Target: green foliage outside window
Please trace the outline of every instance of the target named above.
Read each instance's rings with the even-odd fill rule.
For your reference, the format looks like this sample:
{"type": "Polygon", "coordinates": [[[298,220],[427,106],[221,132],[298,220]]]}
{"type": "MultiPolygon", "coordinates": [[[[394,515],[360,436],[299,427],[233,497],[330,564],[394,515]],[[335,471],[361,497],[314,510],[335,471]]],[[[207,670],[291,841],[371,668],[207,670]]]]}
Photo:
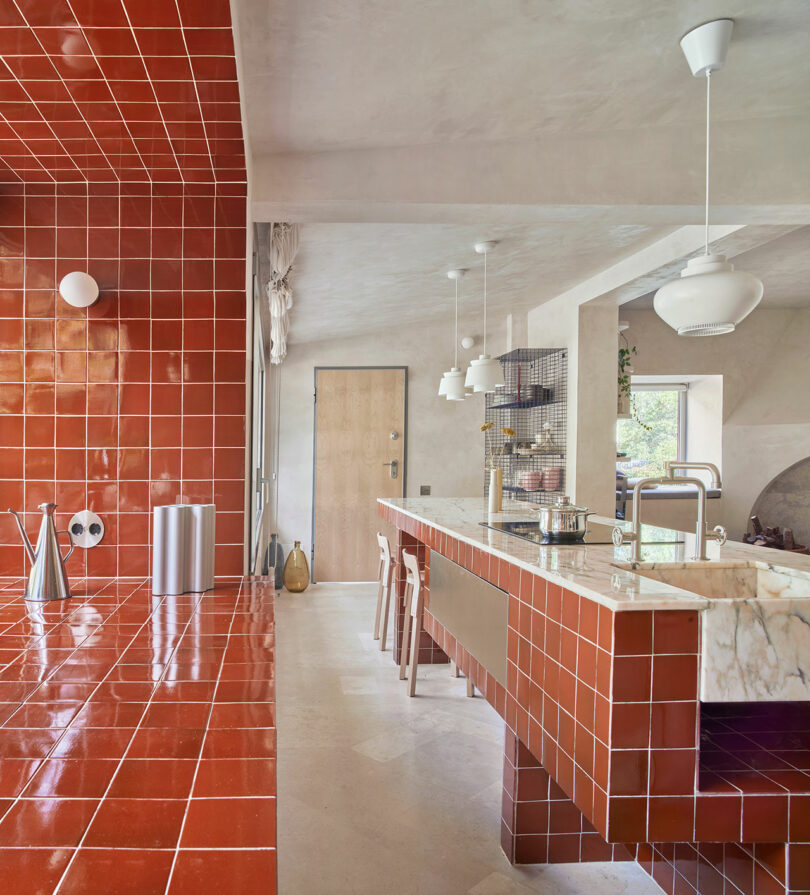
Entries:
{"type": "Polygon", "coordinates": [[[634,415],[645,425],[640,425],[636,418],[617,420],[617,450],[628,455],[617,462],[617,468],[633,478],[663,475],[665,461],[678,459],[679,415],[679,393],[675,391],[631,391],[631,401],[634,405],[634,415]]]}

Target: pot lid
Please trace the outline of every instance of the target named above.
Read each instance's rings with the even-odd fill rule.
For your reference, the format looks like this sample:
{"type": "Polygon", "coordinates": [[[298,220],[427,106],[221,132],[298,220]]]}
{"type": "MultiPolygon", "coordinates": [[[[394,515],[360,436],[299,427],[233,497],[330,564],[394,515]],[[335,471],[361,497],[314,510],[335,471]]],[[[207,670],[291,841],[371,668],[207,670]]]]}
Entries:
{"type": "Polygon", "coordinates": [[[556,511],[570,514],[587,513],[589,508],[578,506],[573,504],[568,496],[559,496],[551,507],[556,511]]]}

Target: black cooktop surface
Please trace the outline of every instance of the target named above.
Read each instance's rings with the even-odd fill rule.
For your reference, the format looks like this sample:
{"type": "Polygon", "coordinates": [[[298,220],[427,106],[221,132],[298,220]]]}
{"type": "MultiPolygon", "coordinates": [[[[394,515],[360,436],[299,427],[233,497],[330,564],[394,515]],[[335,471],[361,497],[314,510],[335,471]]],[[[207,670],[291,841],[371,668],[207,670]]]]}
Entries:
{"type": "MultiPolygon", "coordinates": [[[[540,545],[557,546],[573,546],[605,544],[612,544],[612,533],[614,526],[595,522],[589,523],[585,535],[578,540],[546,538],[540,530],[539,521],[535,520],[503,521],[493,521],[481,521],[479,525],[536,543],[540,545]]],[[[652,544],[659,543],[683,543],[683,539],[679,536],[671,537],[667,535],[662,536],[666,530],[656,529],[650,530],[650,537],[644,539],[644,543],[652,544]],[[657,537],[655,531],[660,532],[657,537]]],[[[617,520],[617,524],[621,525],[621,520],[617,520]]]]}
{"type": "Polygon", "coordinates": [[[540,529],[539,521],[533,520],[523,520],[519,521],[483,521],[479,523],[481,526],[506,533],[538,544],[558,546],[592,544],[612,544],[612,526],[596,523],[590,523],[584,536],[577,540],[544,537],[540,529]]]}

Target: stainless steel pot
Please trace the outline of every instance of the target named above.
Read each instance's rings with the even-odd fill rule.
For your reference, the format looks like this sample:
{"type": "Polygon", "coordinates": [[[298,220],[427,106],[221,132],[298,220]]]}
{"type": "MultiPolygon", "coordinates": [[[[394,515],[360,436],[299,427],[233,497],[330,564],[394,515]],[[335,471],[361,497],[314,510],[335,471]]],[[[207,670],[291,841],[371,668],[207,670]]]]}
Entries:
{"type": "Polygon", "coordinates": [[[539,518],[539,526],[543,535],[550,540],[570,541],[580,539],[585,535],[587,527],[587,517],[591,514],[586,507],[573,506],[568,496],[560,496],[553,504],[541,507],[538,514],[539,518]]]}

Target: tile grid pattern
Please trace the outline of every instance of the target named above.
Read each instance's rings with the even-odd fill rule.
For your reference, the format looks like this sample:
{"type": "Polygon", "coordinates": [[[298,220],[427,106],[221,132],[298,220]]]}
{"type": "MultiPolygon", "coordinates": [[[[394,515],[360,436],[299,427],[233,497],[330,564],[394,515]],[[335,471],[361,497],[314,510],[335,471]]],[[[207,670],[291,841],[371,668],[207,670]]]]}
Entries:
{"type": "Polygon", "coordinates": [[[0,670],[0,846],[0,875],[18,887],[9,891],[105,892],[125,883],[146,892],[221,892],[223,885],[237,885],[242,891],[275,891],[275,753],[273,592],[267,585],[236,580],[204,595],[153,598],[142,581],[79,582],[76,589],[84,594],[67,603],[26,611],[18,581],[0,589],[0,640],[3,658],[19,653],[0,670]]]}
{"type": "Polygon", "coordinates": [[[632,860],[634,855],[628,847],[607,843],[538,760],[519,739],[516,733],[506,727],[501,843],[505,852],[513,863],[571,863],[625,861],[632,860]]]}
{"type": "MultiPolygon", "coordinates": [[[[0,504],[25,511],[28,530],[35,538],[39,502],[56,500],[62,529],[74,512],[87,507],[102,515],[107,529],[103,542],[89,551],[76,550],[68,567],[73,576],[149,575],[150,513],[153,505],[178,502],[214,502],[217,506],[216,574],[242,573],[244,514],[245,365],[245,187],[240,184],[147,184],[29,184],[0,188],[0,384],[0,411],[4,416],[0,445],[0,504]],[[90,309],[74,309],[57,296],[55,283],[73,269],[86,270],[98,280],[102,298],[90,309]]],[[[0,521],[0,573],[22,575],[27,563],[10,515],[0,521]]]]}
{"type": "Polygon", "coordinates": [[[50,0],[9,0],[0,12],[0,180],[30,182],[246,182],[239,95],[228,0],[167,0],[158,3],[141,0],[50,0]]]}
{"type": "MultiPolygon", "coordinates": [[[[402,633],[404,622],[404,600],[406,581],[406,571],[401,558],[403,549],[416,554],[420,569],[426,571],[423,583],[425,602],[429,602],[429,551],[414,538],[398,528],[395,552],[392,561],[394,565],[392,579],[395,584],[397,598],[393,606],[393,659],[396,664],[400,663],[402,633]]],[[[418,664],[443,664],[449,661],[448,657],[431,636],[427,628],[423,627],[420,638],[418,664]]],[[[406,662],[410,657],[410,642],[406,646],[406,662]]]]}
{"type": "MultiPolygon", "coordinates": [[[[655,867],[668,892],[691,892],[687,882],[708,851],[729,855],[729,867],[747,866],[752,885],[739,890],[746,895],[804,892],[810,867],[804,818],[804,780],[790,798],[798,810],[790,817],[792,842],[787,847],[787,802],[756,790],[747,791],[737,806],[722,789],[697,792],[698,731],[697,672],[698,616],[694,611],[614,612],[526,572],[393,509],[382,506],[381,515],[419,541],[509,592],[509,667],[505,719],[535,757],[548,767],[562,790],[611,842],[638,842],[638,860],[651,871],[655,867]],[[718,838],[725,840],[717,846],[704,843],[680,846],[645,845],[660,838],[669,842],[718,838]],[[676,872],[667,856],[680,849],[682,872],[676,872]],[[761,840],[754,846],[741,844],[747,832],[761,840]],[[729,811],[737,808],[736,820],[727,825],[729,811]]],[[[729,894],[746,873],[718,873],[729,894]]],[[[443,642],[434,620],[428,627],[439,642],[443,642]]]]}

